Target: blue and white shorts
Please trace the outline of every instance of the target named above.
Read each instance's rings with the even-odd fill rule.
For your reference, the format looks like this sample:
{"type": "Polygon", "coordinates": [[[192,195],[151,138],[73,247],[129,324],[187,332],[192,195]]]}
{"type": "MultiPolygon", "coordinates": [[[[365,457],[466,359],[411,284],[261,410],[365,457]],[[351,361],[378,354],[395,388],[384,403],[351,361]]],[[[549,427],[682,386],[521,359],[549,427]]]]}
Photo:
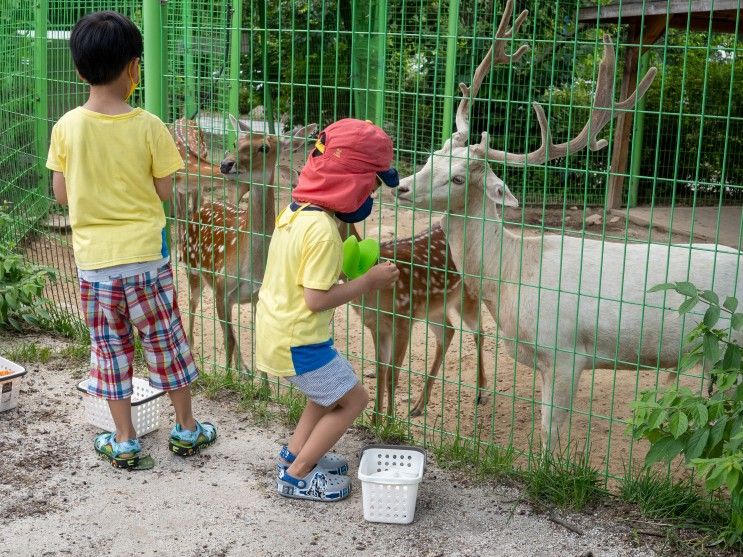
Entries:
{"type": "Polygon", "coordinates": [[[330,361],[317,369],[287,378],[290,382],[307,396],[310,400],[323,407],[329,407],[334,405],[358,383],[358,379],[355,374],[351,365],[344,356],[338,355],[330,361]]]}

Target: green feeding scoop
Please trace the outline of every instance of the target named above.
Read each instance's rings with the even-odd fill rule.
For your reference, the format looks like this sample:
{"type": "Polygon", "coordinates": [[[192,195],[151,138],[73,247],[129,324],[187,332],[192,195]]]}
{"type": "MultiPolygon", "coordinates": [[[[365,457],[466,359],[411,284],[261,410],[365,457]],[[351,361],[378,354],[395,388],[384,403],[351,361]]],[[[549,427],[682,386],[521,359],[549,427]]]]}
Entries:
{"type": "Polygon", "coordinates": [[[342,269],[347,278],[350,280],[356,279],[364,274],[372,267],[376,264],[379,258],[380,250],[379,243],[374,239],[368,238],[360,241],[354,236],[350,236],[343,242],[343,254],[342,269]]]}

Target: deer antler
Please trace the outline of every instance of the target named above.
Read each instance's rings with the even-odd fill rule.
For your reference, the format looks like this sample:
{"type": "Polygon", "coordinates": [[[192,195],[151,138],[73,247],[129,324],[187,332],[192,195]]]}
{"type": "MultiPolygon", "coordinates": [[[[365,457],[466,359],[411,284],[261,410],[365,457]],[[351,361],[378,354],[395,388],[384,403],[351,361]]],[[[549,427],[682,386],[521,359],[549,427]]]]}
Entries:
{"type": "Polygon", "coordinates": [[[516,19],[512,27],[508,28],[513,10],[513,0],[508,0],[496,32],[496,36],[490,48],[474,73],[472,84],[469,88],[463,83],[458,84],[462,95],[456,114],[456,124],[457,130],[456,134],[463,145],[467,143],[469,131],[469,116],[468,112],[470,100],[475,98],[485,77],[489,72],[492,66],[496,64],[506,64],[518,62],[523,55],[528,51],[529,46],[525,44],[520,46],[515,53],[509,55],[505,53],[506,39],[510,39],[518,30],[528,16],[528,10],[523,10],[516,19]]]}
{"type": "Polygon", "coordinates": [[[475,148],[490,161],[503,162],[509,165],[523,165],[543,163],[580,151],[587,146],[591,151],[597,151],[609,145],[605,139],[597,140],[597,136],[611,119],[620,113],[632,109],[636,103],[645,93],[652,83],[657,72],[655,67],[650,68],[634,92],[627,99],[613,104],[612,79],[615,68],[615,54],[611,38],[604,34],[604,55],[599,67],[596,91],[590,118],[578,135],[570,141],[558,144],[553,144],[548,120],[540,103],[532,102],[540,128],[541,136],[541,144],[538,149],[527,154],[516,154],[489,148],[487,131],[483,133],[481,143],[475,148]]]}

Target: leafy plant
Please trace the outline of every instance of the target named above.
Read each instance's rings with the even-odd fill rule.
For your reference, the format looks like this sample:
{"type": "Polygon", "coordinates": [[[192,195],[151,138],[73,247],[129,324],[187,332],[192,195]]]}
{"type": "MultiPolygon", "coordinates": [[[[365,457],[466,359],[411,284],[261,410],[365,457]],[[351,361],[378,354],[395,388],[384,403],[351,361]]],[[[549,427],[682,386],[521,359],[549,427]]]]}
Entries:
{"type": "MultiPolygon", "coordinates": [[[[56,273],[53,269],[37,266],[25,261],[24,257],[14,251],[14,244],[10,239],[0,243],[0,327],[10,327],[20,331],[25,323],[38,327],[42,326],[43,321],[50,318],[47,308],[49,303],[43,296],[43,290],[48,280],[56,279],[56,273]]],[[[0,206],[0,229],[7,227],[10,223],[10,217],[7,213],[4,206],[0,206]]]]}
{"type": "Polygon", "coordinates": [[[682,316],[700,304],[708,305],[703,320],[688,334],[689,350],[680,361],[679,371],[687,370],[701,363],[709,370],[709,388],[706,392],[692,392],[689,388],[680,386],[644,391],[633,404],[634,414],[630,425],[635,438],[647,438],[651,444],[645,463],[647,467],[659,461],[669,461],[683,453],[686,463],[705,478],[705,489],[711,493],[727,490],[731,498],[730,522],[720,536],[729,544],[740,543],[743,538],[743,349],[731,335],[731,331],[741,331],[743,327],[743,313],[738,312],[738,299],[729,296],[721,303],[717,294],[709,290],[701,291],[688,282],[658,284],[651,291],[673,290],[687,298],[677,310],[682,316]]]}

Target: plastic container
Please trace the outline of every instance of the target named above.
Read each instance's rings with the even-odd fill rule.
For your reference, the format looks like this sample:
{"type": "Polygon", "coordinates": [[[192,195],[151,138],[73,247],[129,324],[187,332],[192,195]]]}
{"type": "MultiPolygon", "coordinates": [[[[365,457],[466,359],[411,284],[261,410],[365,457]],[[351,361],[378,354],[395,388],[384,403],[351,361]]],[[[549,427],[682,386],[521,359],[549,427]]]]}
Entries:
{"type": "Polygon", "coordinates": [[[422,479],[425,466],[425,452],[417,447],[401,446],[373,445],[364,449],[362,455],[358,473],[358,477],[362,484],[362,495],[365,521],[407,524],[413,522],[417,500],[418,486],[422,479]]]}
{"type": "Polygon", "coordinates": [[[0,369],[12,371],[7,375],[0,376],[0,413],[14,408],[18,406],[19,397],[22,378],[28,372],[23,367],[0,356],[0,369]]]}
{"type": "MultiPolygon", "coordinates": [[[[160,427],[160,415],[162,404],[161,396],[166,392],[151,387],[147,381],[134,376],[133,381],[132,407],[131,409],[133,425],[139,437],[156,430],[160,427]]],[[[87,393],[88,378],[78,384],[77,389],[84,394],[84,408],[87,421],[93,425],[105,431],[115,431],[115,426],[106,400],[100,397],[92,396],[87,393]]]]}

